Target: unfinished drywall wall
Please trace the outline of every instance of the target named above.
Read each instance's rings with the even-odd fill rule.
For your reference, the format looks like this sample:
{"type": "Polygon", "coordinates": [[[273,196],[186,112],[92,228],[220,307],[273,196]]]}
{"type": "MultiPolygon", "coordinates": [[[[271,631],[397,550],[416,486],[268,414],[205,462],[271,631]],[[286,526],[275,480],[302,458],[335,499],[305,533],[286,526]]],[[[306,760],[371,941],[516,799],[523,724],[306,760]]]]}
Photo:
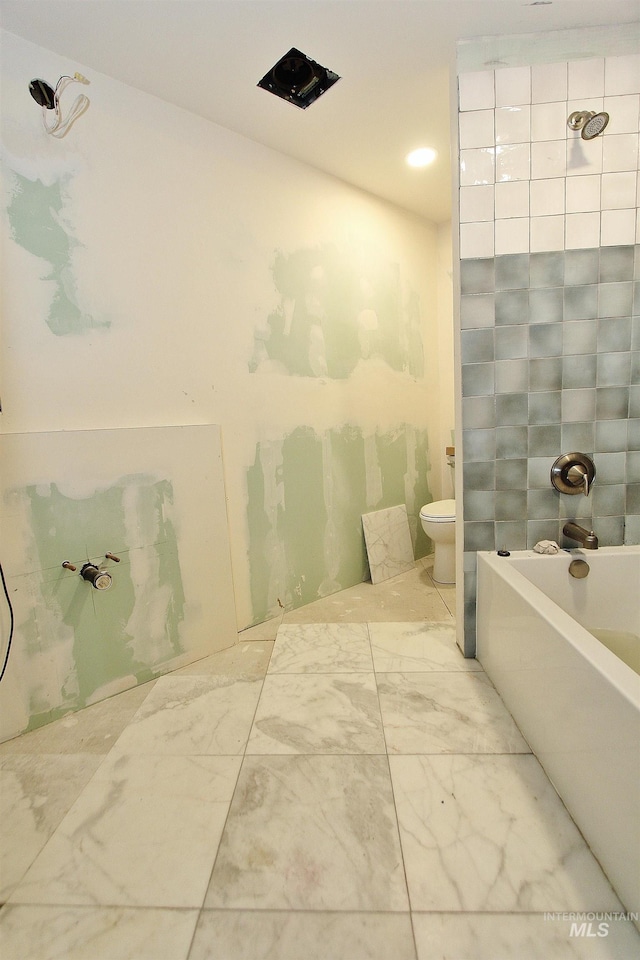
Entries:
{"type": "MultiPolygon", "coordinates": [[[[380,444],[388,443],[391,461],[399,449],[407,473],[395,483],[393,496],[408,502],[416,535],[419,500],[441,496],[440,377],[436,269],[437,231],[435,226],[208,122],[18,38],[2,34],[3,191],[2,212],[4,339],[2,429],[8,433],[216,423],[221,429],[237,620],[242,629],[269,613],[272,601],[257,600],[269,575],[264,547],[256,548],[256,494],[251,472],[269,450],[291,449],[292,439],[307,431],[322,447],[322,469],[338,469],[337,446],[350,447],[344,437],[362,437],[364,452],[356,471],[341,466],[341,495],[355,518],[365,486],[367,510],[388,504],[389,493],[380,480],[380,444]],[[61,141],[47,136],[27,87],[33,76],[56,77],[79,69],[89,80],[90,107],[61,141]]],[[[319,543],[306,542],[318,559],[318,590],[344,588],[361,576],[362,532],[353,520],[338,563],[327,544],[341,530],[336,484],[307,474],[299,482],[320,491],[327,522],[319,543]]],[[[288,604],[312,599],[312,592],[294,589],[304,575],[294,558],[286,576],[288,604]]],[[[286,510],[293,509],[290,491],[279,523],[272,528],[276,551],[285,552],[286,510]]],[[[200,462],[195,454],[189,468],[197,476],[200,462]]],[[[418,553],[427,546],[416,539],[418,553]]]]}
{"type": "MultiPolygon", "coordinates": [[[[2,562],[14,617],[14,637],[0,691],[0,740],[4,740],[234,644],[237,637],[228,540],[219,428],[212,426],[16,434],[0,437],[0,457],[3,463],[0,524],[2,562]],[[96,590],[80,574],[87,561],[110,574],[113,583],[105,590],[96,590]]],[[[0,626],[4,638],[9,634],[8,605],[0,607],[0,626]]]]}

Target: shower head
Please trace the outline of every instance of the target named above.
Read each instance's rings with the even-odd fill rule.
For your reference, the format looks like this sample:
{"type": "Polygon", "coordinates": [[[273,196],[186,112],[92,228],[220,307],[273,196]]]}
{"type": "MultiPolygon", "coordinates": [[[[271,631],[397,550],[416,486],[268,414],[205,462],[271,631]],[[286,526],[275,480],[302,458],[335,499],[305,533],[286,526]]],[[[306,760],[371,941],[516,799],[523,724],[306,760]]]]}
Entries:
{"type": "Polygon", "coordinates": [[[591,111],[575,111],[569,117],[567,121],[567,126],[574,131],[580,131],[582,139],[587,140],[593,139],[602,133],[606,127],[609,121],[609,114],[603,111],[598,113],[591,111]]]}
{"type": "Polygon", "coordinates": [[[604,131],[609,121],[609,115],[605,112],[600,112],[591,116],[586,122],[581,131],[581,137],[586,140],[590,140],[596,137],[604,131]]]}

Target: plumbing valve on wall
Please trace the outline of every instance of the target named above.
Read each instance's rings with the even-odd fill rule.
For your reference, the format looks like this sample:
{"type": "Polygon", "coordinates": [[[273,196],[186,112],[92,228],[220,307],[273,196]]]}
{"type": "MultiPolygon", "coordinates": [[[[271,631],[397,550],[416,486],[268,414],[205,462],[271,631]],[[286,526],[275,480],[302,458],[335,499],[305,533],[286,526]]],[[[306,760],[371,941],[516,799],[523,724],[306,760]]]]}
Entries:
{"type": "MultiPolygon", "coordinates": [[[[82,566],[80,570],[80,576],[98,590],[106,590],[110,588],[113,582],[111,574],[105,569],[90,561],[86,561],[82,566]]],[[[64,560],[61,564],[63,568],[75,572],[78,568],[69,561],[64,560]]],[[[120,563],[120,558],[109,552],[105,554],[105,558],[117,563],[120,563]]]]}

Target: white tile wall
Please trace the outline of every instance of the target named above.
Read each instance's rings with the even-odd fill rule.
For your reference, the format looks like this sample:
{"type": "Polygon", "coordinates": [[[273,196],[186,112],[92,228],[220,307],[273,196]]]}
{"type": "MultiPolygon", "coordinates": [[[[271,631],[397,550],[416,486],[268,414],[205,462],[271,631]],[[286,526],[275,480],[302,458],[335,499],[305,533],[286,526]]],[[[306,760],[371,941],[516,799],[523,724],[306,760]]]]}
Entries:
{"type": "Polygon", "coordinates": [[[459,91],[459,102],[461,111],[489,109],[493,109],[495,105],[494,78],[494,71],[480,71],[460,75],[458,79],[459,91]]]}
{"type": "Polygon", "coordinates": [[[594,175],[572,177],[566,179],[566,213],[572,213],[594,211],[600,211],[601,177],[594,175]]]}
{"type": "Polygon", "coordinates": [[[591,213],[567,214],[565,220],[565,235],[566,249],[577,249],[594,248],[600,246],[600,213],[594,212],[591,213]]]}
{"type": "Polygon", "coordinates": [[[495,185],[495,220],[512,218],[529,217],[529,180],[515,180],[513,181],[500,182],[495,185]]]}
{"type": "Polygon", "coordinates": [[[532,217],[542,217],[561,214],[565,214],[565,179],[560,177],[551,179],[530,180],[530,212],[532,217]]]}
{"type": "Polygon", "coordinates": [[[460,108],[460,174],[461,254],[463,258],[491,256],[504,253],[538,252],[640,243],[640,177],[638,173],[640,145],[640,54],[474,72],[459,76],[460,108]],[[570,112],[582,110],[608,111],[610,122],[603,135],[589,142],[566,126],[570,112]]]}
{"type": "Polygon", "coordinates": [[[494,123],[494,110],[479,110],[477,111],[469,111],[460,115],[460,149],[483,147],[493,147],[495,142],[494,123]]]}
{"type": "Polygon", "coordinates": [[[530,143],[501,144],[495,148],[495,175],[496,181],[513,180],[529,180],[530,174],[530,143]]]}
{"type": "Polygon", "coordinates": [[[510,67],[500,69],[495,72],[495,101],[496,107],[527,104],[531,104],[531,67],[510,67]]]}
{"type": "Polygon", "coordinates": [[[503,144],[528,143],[531,138],[531,107],[523,106],[500,107],[495,110],[495,144],[503,144]]]}
{"type": "Polygon", "coordinates": [[[566,176],[567,171],[566,140],[531,142],[531,179],[549,179],[566,176]]]}
{"type": "Polygon", "coordinates": [[[615,245],[626,245],[635,243],[635,232],[636,210],[610,210],[602,211],[601,218],[601,242],[602,246],[615,245]]]}
{"type": "Polygon", "coordinates": [[[541,216],[531,218],[530,225],[530,252],[541,252],[560,251],[565,249],[565,216],[541,216]]]}
{"type": "Polygon", "coordinates": [[[633,208],[636,204],[636,195],[638,174],[635,170],[630,172],[606,173],[602,175],[601,206],[602,210],[633,208]]]}
{"type": "Polygon", "coordinates": [[[603,97],[605,92],[604,77],[605,62],[603,58],[572,61],[568,63],[568,99],[591,97],[603,97]]]}
{"type": "Polygon", "coordinates": [[[460,254],[462,259],[472,259],[493,257],[495,252],[494,229],[494,222],[485,223],[464,223],[460,225],[460,254]]]}
{"type": "Polygon", "coordinates": [[[637,94],[640,89],[640,55],[635,55],[624,56],[607,58],[605,68],[605,94],[609,96],[615,96],[627,94],[637,94]]]}
{"type": "Polygon", "coordinates": [[[605,97],[603,103],[605,112],[609,113],[610,119],[607,131],[611,133],[637,133],[640,127],[640,94],[633,95],[610,97],[605,97]]]}
{"type": "Polygon", "coordinates": [[[495,228],[495,255],[511,253],[524,253],[529,252],[529,236],[530,226],[528,217],[496,221],[495,228]]]}
{"type": "Polygon", "coordinates": [[[567,100],[568,94],[568,63],[563,63],[535,65],[531,68],[532,84],[532,104],[567,100]]]}
{"type": "Polygon", "coordinates": [[[495,148],[475,148],[460,150],[460,186],[468,186],[493,183],[495,179],[495,171],[494,167],[495,159],[495,148]]]}
{"type": "MultiPolygon", "coordinates": [[[[467,222],[493,221],[495,214],[495,201],[494,197],[495,189],[493,185],[462,186],[460,190],[460,222],[467,222]]],[[[635,198],[635,184],[634,182],[633,191],[635,198]]]]}

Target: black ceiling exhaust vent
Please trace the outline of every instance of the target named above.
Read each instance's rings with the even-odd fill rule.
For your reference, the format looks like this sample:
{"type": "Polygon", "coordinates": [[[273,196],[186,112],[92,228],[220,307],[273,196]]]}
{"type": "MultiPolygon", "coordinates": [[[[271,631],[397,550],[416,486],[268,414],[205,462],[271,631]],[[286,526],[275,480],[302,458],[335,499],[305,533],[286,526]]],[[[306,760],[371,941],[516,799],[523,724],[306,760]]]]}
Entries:
{"type": "Polygon", "coordinates": [[[267,73],[257,85],[279,97],[305,109],[319,97],[340,78],[337,74],[320,65],[295,48],[291,48],[267,73]]]}

